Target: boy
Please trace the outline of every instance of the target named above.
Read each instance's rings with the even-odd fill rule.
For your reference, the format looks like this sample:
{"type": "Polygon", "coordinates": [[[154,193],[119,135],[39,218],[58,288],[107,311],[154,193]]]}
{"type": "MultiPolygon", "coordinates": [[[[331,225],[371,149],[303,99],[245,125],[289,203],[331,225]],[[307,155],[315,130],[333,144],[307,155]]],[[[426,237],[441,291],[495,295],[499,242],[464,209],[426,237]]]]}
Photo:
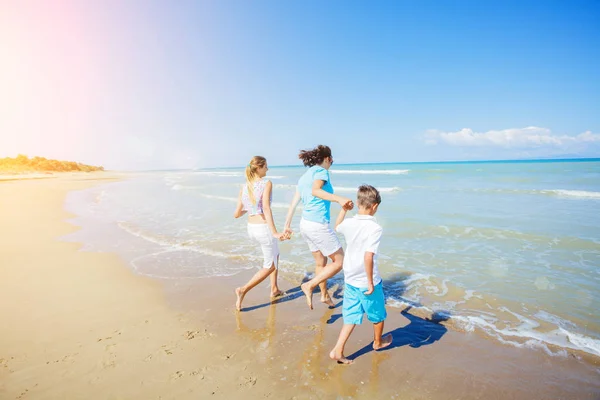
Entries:
{"type": "Polygon", "coordinates": [[[345,285],[343,299],[343,317],[344,323],[335,347],[330,353],[330,358],[341,364],[351,364],[353,361],[344,357],[344,347],[355,326],[362,323],[363,313],[367,313],[367,317],[374,325],[374,336],[373,349],[378,350],[390,345],[392,341],[391,333],[382,338],[385,317],[387,316],[381,280],[377,267],[377,254],[383,228],[376,222],[374,216],[382,199],[377,189],[369,185],[363,185],[359,187],[357,196],[358,214],[353,219],[344,220],[347,211],[342,208],[336,221],[336,231],[343,234],[347,244],[346,255],[343,262],[345,285]]]}

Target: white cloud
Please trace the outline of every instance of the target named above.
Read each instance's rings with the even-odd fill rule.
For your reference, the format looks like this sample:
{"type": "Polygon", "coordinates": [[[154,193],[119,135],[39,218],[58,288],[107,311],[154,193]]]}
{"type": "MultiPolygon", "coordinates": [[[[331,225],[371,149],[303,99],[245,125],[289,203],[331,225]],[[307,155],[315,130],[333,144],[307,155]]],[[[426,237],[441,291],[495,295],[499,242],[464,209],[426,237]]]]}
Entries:
{"type": "Polygon", "coordinates": [[[425,143],[429,145],[448,144],[453,146],[470,147],[491,147],[514,148],[538,148],[542,147],[563,148],[570,148],[574,146],[580,147],[592,144],[600,144],[600,134],[595,134],[590,131],[583,132],[577,135],[561,135],[553,134],[550,129],[532,126],[532,127],[508,129],[502,130],[492,130],[485,132],[475,132],[471,129],[465,128],[455,132],[447,132],[436,130],[428,130],[425,135],[425,143]]]}

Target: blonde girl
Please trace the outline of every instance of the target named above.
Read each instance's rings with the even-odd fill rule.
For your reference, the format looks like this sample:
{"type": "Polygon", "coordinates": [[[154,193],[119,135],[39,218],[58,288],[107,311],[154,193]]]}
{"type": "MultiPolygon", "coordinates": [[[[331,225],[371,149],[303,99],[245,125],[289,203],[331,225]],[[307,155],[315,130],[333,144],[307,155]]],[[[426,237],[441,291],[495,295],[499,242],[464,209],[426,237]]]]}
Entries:
{"type": "Polygon", "coordinates": [[[268,170],[267,161],[264,157],[254,156],[245,168],[246,184],[241,188],[234,215],[236,219],[248,213],[248,220],[247,229],[250,239],[260,246],[263,254],[263,262],[262,267],[244,286],[236,288],[236,310],[240,311],[242,307],[242,302],[247,292],[270,276],[271,286],[271,297],[276,297],[282,295],[277,284],[277,272],[279,257],[278,240],[284,240],[287,236],[277,232],[271,209],[272,195],[272,185],[271,181],[264,179],[268,170]]]}

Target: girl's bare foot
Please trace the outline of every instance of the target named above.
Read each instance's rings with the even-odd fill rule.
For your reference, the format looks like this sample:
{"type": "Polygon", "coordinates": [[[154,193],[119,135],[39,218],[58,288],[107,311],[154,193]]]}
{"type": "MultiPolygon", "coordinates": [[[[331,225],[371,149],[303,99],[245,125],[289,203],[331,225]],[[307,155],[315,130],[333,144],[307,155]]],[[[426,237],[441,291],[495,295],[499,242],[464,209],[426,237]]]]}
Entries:
{"type": "Polygon", "coordinates": [[[271,293],[270,297],[273,298],[280,297],[278,296],[282,296],[286,293],[278,289],[276,291],[272,292],[271,293]]]}
{"type": "Polygon", "coordinates": [[[237,297],[236,304],[236,309],[237,311],[241,311],[241,307],[243,299],[245,295],[245,294],[240,286],[239,288],[236,288],[235,291],[237,297]]]}
{"type": "Polygon", "coordinates": [[[335,307],[335,305],[328,293],[326,293],[321,296],[321,302],[326,304],[330,307],[335,307]]]}
{"type": "Polygon", "coordinates": [[[311,291],[308,285],[308,281],[300,286],[302,291],[304,294],[306,298],[307,304],[311,310],[313,309],[312,302],[312,289],[311,291]]]}
{"type": "Polygon", "coordinates": [[[380,342],[381,343],[376,344],[374,341],[373,345],[373,349],[375,350],[379,350],[389,346],[392,342],[393,338],[391,334],[386,334],[388,335],[383,336],[380,342]]]}
{"type": "Polygon", "coordinates": [[[349,365],[353,363],[353,360],[350,360],[345,357],[341,353],[337,353],[335,349],[331,351],[329,355],[331,359],[335,361],[339,364],[349,365]]]}

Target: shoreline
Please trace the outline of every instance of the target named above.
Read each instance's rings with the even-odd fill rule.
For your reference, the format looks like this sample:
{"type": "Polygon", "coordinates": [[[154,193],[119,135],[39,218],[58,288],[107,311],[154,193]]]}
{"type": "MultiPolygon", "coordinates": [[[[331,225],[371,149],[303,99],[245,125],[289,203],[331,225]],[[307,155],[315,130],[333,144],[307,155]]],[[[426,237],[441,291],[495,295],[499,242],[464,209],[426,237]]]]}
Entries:
{"type": "Polygon", "coordinates": [[[9,251],[1,253],[0,315],[7,328],[0,331],[0,398],[157,398],[240,397],[329,398],[334,395],[361,398],[538,398],[597,398],[600,394],[598,371],[572,357],[551,357],[540,351],[499,344],[473,333],[455,332],[443,324],[389,306],[385,332],[393,332],[395,344],[384,352],[368,351],[372,326],[366,323],[358,327],[348,343],[347,356],[357,357],[353,366],[338,366],[327,357],[341,326],[341,307],[329,309],[317,302],[314,312],[309,310],[296,284],[280,279],[289,296],[269,304],[267,283],[262,283],[245,297],[244,312],[234,313],[234,288],[247,280],[254,270],[227,277],[167,281],[138,276],[115,254],[80,251],[82,245],[56,239],[79,229],[65,221],[74,215],[64,211],[64,198],[69,191],[83,189],[115,177],[105,171],[101,179],[65,176],[57,179],[12,181],[0,186],[3,240],[9,251]]]}

